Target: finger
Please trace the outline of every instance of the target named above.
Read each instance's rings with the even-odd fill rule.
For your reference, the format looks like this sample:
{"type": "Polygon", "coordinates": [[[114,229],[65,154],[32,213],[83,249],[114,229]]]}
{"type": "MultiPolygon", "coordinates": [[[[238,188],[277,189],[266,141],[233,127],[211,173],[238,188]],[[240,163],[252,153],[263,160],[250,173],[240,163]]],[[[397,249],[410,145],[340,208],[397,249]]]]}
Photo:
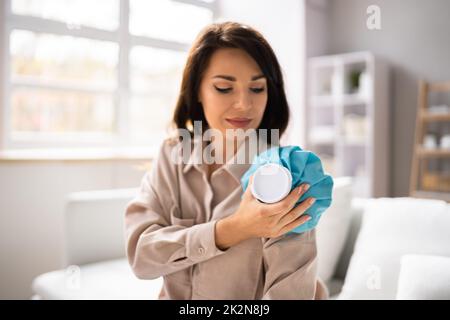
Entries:
{"type": "Polygon", "coordinates": [[[280,234],[284,234],[302,225],[311,219],[312,218],[308,215],[303,215],[288,224],[281,229],[280,234]]]}
{"type": "Polygon", "coordinates": [[[301,202],[297,207],[293,209],[289,212],[280,217],[279,224],[282,226],[284,226],[295,220],[299,217],[303,215],[306,211],[309,208],[314,204],[315,200],[314,198],[309,198],[306,200],[301,202]]]}
{"type": "Polygon", "coordinates": [[[249,179],[249,181],[246,189],[243,196],[244,198],[248,198],[250,199],[254,198],[254,197],[251,191],[251,187],[253,184],[253,182],[254,174],[252,174],[249,179]]]}
{"type": "Polygon", "coordinates": [[[269,204],[272,208],[270,216],[271,215],[276,215],[282,213],[286,213],[292,210],[296,203],[301,197],[309,188],[309,184],[303,184],[298,187],[292,190],[288,196],[279,202],[273,204],[269,204]]]}

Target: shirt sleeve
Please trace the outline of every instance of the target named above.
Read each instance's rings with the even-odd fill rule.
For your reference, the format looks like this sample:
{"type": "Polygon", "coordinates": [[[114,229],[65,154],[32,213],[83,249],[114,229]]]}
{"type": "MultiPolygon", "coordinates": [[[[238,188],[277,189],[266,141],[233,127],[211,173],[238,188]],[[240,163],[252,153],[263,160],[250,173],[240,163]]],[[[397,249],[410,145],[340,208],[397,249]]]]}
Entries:
{"type": "Polygon", "coordinates": [[[215,221],[192,225],[187,224],[185,220],[181,219],[172,223],[170,208],[177,205],[172,198],[174,188],[178,188],[177,183],[175,165],[171,163],[166,147],[163,145],[150,173],[144,174],[138,195],[126,207],[125,220],[126,250],[128,259],[133,271],[138,278],[145,279],[154,279],[183,269],[226,252],[217,248],[215,241],[215,221]]]}
{"type": "Polygon", "coordinates": [[[263,258],[265,273],[265,282],[262,300],[283,299],[313,299],[316,297],[317,283],[317,269],[316,265],[317,257],[317,251],[315,239],[315,229],[301,234],[288,234],[275,238],[267,239],[263,238],[263,258]]]}

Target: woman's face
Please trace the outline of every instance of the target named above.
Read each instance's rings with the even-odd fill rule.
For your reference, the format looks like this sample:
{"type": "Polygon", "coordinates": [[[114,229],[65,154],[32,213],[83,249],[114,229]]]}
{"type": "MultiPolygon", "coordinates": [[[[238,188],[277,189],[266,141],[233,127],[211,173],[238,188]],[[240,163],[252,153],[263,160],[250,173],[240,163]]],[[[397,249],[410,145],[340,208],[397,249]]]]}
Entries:
{"type": "Polygon", "coordinates": [[[244,50],[232,48],[223,48],[215,51],[211,57],[207,68],[201,81],[199,92],[199,101],[202,103],[205,116],[210,128],[217,129],[224,135],[227,129],[255,129],[259,127],[266,107],[268,97],[267,90],[267,83],[265,78],[256,62],[244,50]]]}

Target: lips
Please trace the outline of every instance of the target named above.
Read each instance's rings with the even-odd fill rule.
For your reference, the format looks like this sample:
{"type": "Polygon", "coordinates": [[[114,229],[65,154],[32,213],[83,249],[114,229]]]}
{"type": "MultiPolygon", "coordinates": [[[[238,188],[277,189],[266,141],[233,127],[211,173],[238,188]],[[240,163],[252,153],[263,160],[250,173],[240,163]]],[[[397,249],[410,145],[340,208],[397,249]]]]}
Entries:
{"type": "Polygon", "coordinates": [[[243,128],[248,126],[252,120],[253,119],[247,118],[243,118],[238,117],[234,118],[228,118],[225,120],[233,126],[239,128],[243,128]]]}

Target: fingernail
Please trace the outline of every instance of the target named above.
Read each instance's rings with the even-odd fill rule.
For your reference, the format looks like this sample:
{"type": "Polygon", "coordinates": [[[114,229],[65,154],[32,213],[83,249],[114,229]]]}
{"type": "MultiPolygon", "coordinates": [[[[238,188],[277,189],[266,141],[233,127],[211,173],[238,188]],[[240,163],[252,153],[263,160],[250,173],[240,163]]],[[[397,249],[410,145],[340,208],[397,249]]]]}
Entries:
{"type": "Polygon", "coordinates": [[[299,195],[302,191],[303,190],[303,186],[299,186],[297,190],[297,194],[299,195]]]}
{"type": "Polygon", "coordinates": [[[309,203],[312,204],[317,200],[315,198],[311,198],[310,200],[309,198],[309,203]]]}
{"type": "Polygon", "coordinates": [[[309,216],[306,218],[306,222],[307,221],[311,220],[311,216],[309,216]]]}
{"type": "Polygon", "coordinates": [[[307,191],[310,187],[309,183],[308,185],[307,183],[304,187],[304,190],[307,191]]]}

